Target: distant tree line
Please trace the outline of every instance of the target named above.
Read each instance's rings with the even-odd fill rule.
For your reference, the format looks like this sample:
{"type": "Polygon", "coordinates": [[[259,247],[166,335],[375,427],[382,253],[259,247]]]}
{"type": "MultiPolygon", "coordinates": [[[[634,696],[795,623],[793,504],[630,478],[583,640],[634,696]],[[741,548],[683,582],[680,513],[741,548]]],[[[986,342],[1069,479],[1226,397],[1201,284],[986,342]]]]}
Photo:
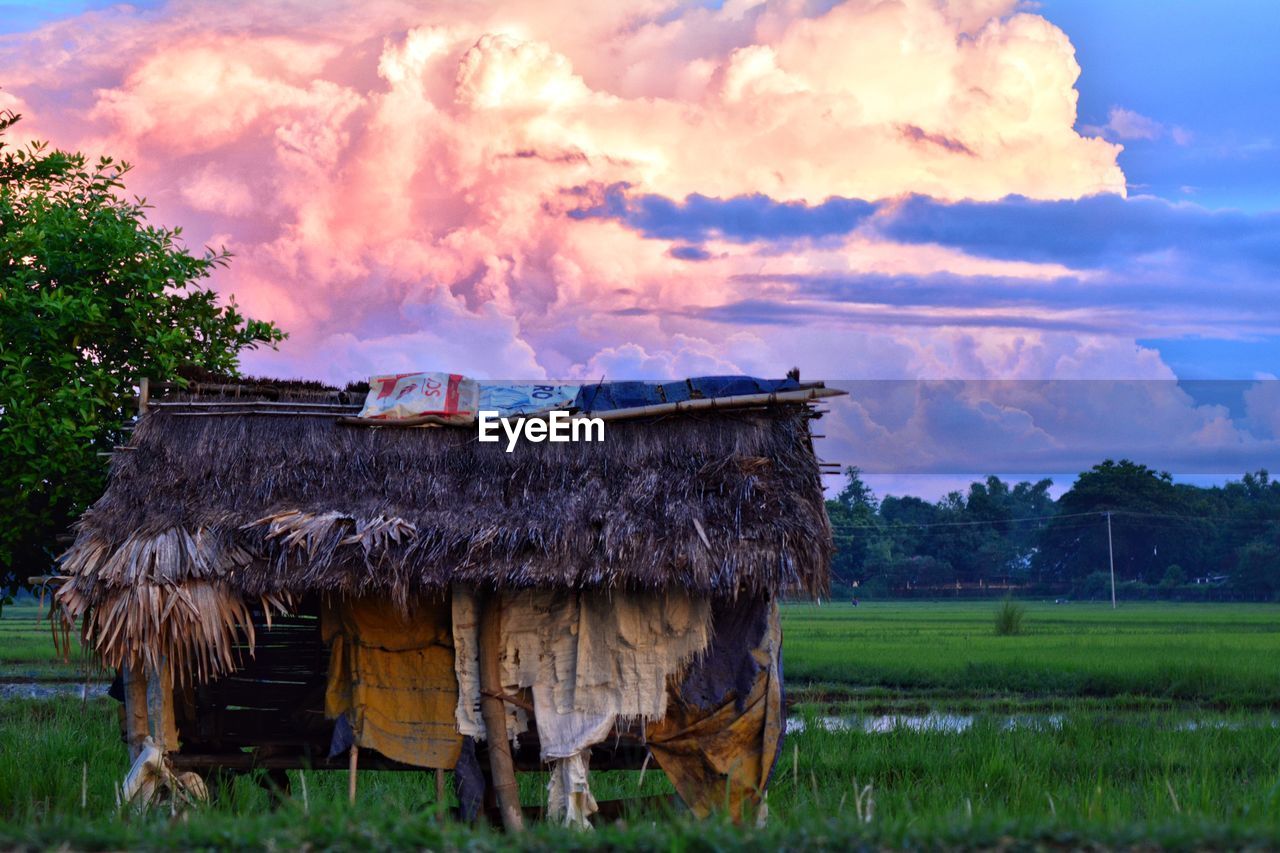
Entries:
{"type": "Polygon", "coordinates": [[[1204,487],[1173,482],[1171,475],[1128,460],[1107,460],[1080,475],[1070,489],[1054,501],[1049,479],[1011,484],[993,475],[933,502],[910,496],[877,498],[855,467],[847,470],[843,490],[827,503],[836,549],[833,565],[835,595],[865,597],[975,595],[1014,593],[1100,599],[1110,597],[1107,515],[1111,522],[1111,543],[1119,598],[1280,600],[1280,486],[1264,469],[1220,486],[1204,487]]]}

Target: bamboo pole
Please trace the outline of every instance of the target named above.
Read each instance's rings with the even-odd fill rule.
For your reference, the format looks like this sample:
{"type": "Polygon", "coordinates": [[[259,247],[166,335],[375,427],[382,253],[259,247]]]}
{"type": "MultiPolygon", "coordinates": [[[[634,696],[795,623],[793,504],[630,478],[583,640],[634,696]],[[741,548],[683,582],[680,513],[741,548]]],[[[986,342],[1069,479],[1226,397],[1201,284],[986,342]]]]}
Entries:
{"type": "MultiPolygon", "coordinates": [[[[321,417],[334,418],[342,413],[334,410],[318,410],[312,411],[248,409],[243,408],[239,410],[220,410],[178,411],[171,414],[175,417],[207,417],[255,415],[266,416],[321,417]]],[[[241,404],[242,407],[247,404],[241,404]]]]}
{"type": "Polygon", "coordinates": [[[161,656],[156,667],[148,671],[145,689],[148,731],[151,737],[162,752],[177,751],[178,744],[173,698],[173,684],[172,671],[166,656],[161,656]]]}
{"type": "Polygon", "coordinates": [[[354,805],[356,801],[357,781],[358,751],[358,746],[353,743],[349,750],[349,760],[348,769],[349,773],[348,788],[349,804],[354,805]]]}
{"type": "Polygon", "coordinates": [[[147,690],[146,681],[141,672],[136,666],[127,665],[122,669],[125,697],[125,710],[126,738],[131,765],[141,752],[143,742],[148,733],[147,690]]]}
{"type": "Polygon", "coordinates": [[[254,407],[300,409],[336,409],[344,411],[360,410],[363,406],[356,404],[335,402],[331,403],[320,403],[285,401],[255,400],[211,401],[201,400],[189,400],[185,401],[170,401],[154,402],[149,405],[153,408],[190,408],[213,409],[237,407],[254,407]]]}
{"type": "MultiPolygon", "coordinates": [[[[572,418],[598,418],[605,421],[624,420],[695,411],[726,410],[782,404],[804,403],[823,398],[848,395],[846,391],[821,387],[802,390],[695,399],[677,402],[610,410],[592,413],[575,413],[572,418]]],[[[374,419],[354,417],[340,418],[339,423],[358,426],[381,427],[409,427],[430,424],[468,426],[472,424],[459,424],[436,415],[423,415],[404,419],[374,419]]],[[[549,413],[541,412],[522,417],[545,419],[549,413]]]]}
{"type": "Polygon", "coordinates": [[[523,819],[518,796],[518,790],[506,727],[506,716],[502,701],[494,696],[501,693],[500,659],[501,655],[501,594],[494,592],[485,597],[481,605],[479,621],[478,656],[481,693],[480,704],[486,731],[492,782],[504,827],[509,832],[523,831],[523,819]]]}
{"type": "Polygon", "coordinates": [[[695,399],[677,402],[610,410],[596,413],[584,413],[576,416],[598,418],[605,420],[622,420],[683,412],[717,410],[772,405],[782,403],[802,403],[817,399],[847,395],[846,391],[824,388],[813,388],[804,390],[695,399]]]}

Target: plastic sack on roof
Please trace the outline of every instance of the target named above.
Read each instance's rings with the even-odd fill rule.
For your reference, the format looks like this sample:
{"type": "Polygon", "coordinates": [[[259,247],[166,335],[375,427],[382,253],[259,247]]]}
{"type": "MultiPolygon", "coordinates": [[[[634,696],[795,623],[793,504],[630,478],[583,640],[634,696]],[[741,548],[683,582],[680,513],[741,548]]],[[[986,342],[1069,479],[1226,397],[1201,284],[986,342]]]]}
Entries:
{"type": "Polygon", "coordinates": [[[447,423],[465,424],[475,422],[480,390],[476,382],[457,374],[437,373],[406,373],[370,377],[370,389],[359,417],[374,419],[403,419],[434,416],[447,423]]]}
{"type": "Polygon", "coordinates": [[[715,398],[795,390],[801,387],[797,381],[790,379],[772,380],[746,376],[707,376],[666,382],[616,381],[583,385],[573,405],[582,412],[597,412],[687,401],[692,399],[715,398]]]}
{"type": "Polygon", "coordinates": [[[573,403],[579,391],[579,385],[532,384],[497,384],[481,383],[479,393],[479,411],[497,411],[504,416],[539,413],[552,409],[567,408],[573,403]]]}

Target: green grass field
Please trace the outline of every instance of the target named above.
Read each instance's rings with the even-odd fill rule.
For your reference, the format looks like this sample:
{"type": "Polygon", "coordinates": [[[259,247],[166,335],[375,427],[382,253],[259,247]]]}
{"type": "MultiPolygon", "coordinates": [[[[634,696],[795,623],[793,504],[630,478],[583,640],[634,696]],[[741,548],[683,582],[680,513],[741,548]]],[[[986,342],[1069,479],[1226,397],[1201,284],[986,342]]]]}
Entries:
{"type": "Polygon", "coordinates": [[[1280,607],[1273,605],[1153,603],[1125,603],[1117,610],[1100,603],[1026,603],[1025,634],[997,637],[992,627],[997,602],[952,603],[909,602],[786,606],[784,613],[786,677],[791,685],[823,684],[835,693],[866,694],[866,688],[886,688],[889,696],[931,695],[941,701],[980,701],[1013,697],[1029,699],[1100,698],[1109,702],[1133,698],[1219,707],[1280,708],[1280,607]]]}
{"type": "MultiPolygon", "coordinates": [[[[1097,605],[1027,605],[1026,634],[999,638],[991,628],[996,602],[788,606],[784,611],[786,675],[804,730],[789,737],[769,795],[769,822],[762,831],[653,811],[584,835],[541,825],[522,840],[529,849],[613,848],[690,850],[979,845],[1234,847],[1280,845],[1280,639],[1280,607],[1130,604],[1115,612],[1097,605]],[[960,730],[827,730],[820,717],[928,711],[962,711],[972,719],[960,730]]],[[[344,774],[308,772],[306,813],[296,772],[292,798],[274,809],[255,780],[241,777],[217,802],[175,823],[166,815],[118,816],[112,789],[127,769],[111,700],[0,701],[0,846],[100,848],[155,847],[505,848],[502,835],[438,820],[429,774],[363,773],[357,807],[346,805],[344,774]]],[[[593,788],[601,799],[641,793],[638,773],[593,773],[593,788]]],[[[522,797],[529,805],[540,802],[546,777],[523,777],[522,797]]],[[[671,790],[652,767],[643,782],[644,794],[671,790]]],[[[0,625],[24,616],[9,608],[0,625]]]]}

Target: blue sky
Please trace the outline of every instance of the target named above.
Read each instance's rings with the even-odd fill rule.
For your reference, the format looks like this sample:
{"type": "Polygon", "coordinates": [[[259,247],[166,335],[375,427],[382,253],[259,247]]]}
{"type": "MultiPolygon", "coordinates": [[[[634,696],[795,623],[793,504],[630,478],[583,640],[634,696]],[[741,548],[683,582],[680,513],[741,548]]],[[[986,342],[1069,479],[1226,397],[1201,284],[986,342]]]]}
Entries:
{"type": "Polygon", "coordinates": [[[1063,29],[1073,41],[1081,67],[1078,127],[1106,125],[1113,106],[1131,110],[1158,123],[1164,129],[1156,139],[1127,139],[1120,160],[1133,192],[1149,193],[1172,199],[1189,199],[1213,207],[1233,207],[1250,210],[1276,209],[1280,188],[1280,6],[1273,0],[1161,0],[1044,0],[1038,11],[1063,29]],[[1175,140],[1174,127],[1191,134],[1175,140]]]}
{"type": "MultiPolygon", "coordinates": [[[[115,0],[0,0],[0,34],[25,32],[54,21],[113,6],[124,5],[115,0]]],[[[128,4],[137,7],[152,7],[161,5],[161,0],[135,0],[128,4]]]]}
{"type": "MultiPolygon", "coordinates": [[[[1231,208],[1247,211],[1274,211],[1280,208],[1280,17],[1280,4],[1271,0],[1160,0],[1043,0],[1037,10],[1069,34],[1081,67],[1078,127],[1105,126],[1114,107],[1132,110],[1162,126],[1156,139],[1127,139],[1120,160],[1132,193],[1150,194],[1173,200],[1188,200],[1210,208],[1231,208]],[[1181,128],[1190,136],[1175,140],[1173,128],[1181,128]]],[[[1280,375],[1280,335],[1250,335],[1243,339],[1214,339],[1194,335],[1175,339],[1145,338],[1138,342],[1156,348],[1179,376],[1198,379],[1252,376],[1256,371],[1280,375]]],[[[1273,265],[1266,287],[1272,291],[1280,280],[1273,265]]]]}

